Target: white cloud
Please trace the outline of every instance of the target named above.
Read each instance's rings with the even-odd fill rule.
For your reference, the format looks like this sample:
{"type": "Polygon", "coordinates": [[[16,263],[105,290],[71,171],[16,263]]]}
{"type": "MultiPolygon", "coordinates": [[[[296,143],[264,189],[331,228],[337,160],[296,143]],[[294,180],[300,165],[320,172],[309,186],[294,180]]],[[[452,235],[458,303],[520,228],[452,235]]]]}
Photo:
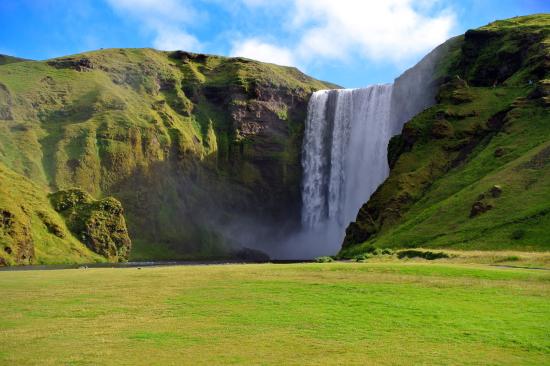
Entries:
{"type": "Polygon", "coordinates": [[[202,16],[188,1],[174,0],[164,0],[160,2],[157,0],[107,0],[113,9],[124,16],[130,16],[143,23],[144,28],[155,34],[153,45],[156,48],[164,50],[179,50],[198,51],[201,49],[201,45],[197,38],[196,38],[185,30],[185,26],[195,23],[202,16]]]}
{"type": "Polygon", "coordinates": [[[455,17],[451,10],[443,7],[443,0],[240,0],[236,2],[226,2],[222,0],[163,0],[162,4],[157,0],[106,0],[118,14],[138,20],[144,29],[154,34],[153,47],[167,50],[180,49],[195,51],[204,50],[201,42],[187,30],[193,26],[206,24],[207,10],[215,6],[227,12],[228,18],[215,19],[224,25],[221,32],[227,35],[218,37],[218,41],[222,40],[222,46],[213,45],[222,50],[224,41],[230,43],[230,55],[246,57],[279,64],[301,66],[351,60],[386,62],[401,66],[407,65],[448,38],[455,23],[455,17]],[[260,25],[244,33],[231,27],[240,24],[236,17],[252,17],[257,20],[267,16],[266,27],[272,27],[276,21],[280,21],[273,31],[267,31],[260,25]]]}
{"type": "Polygon", "coordinates": [[[279,47],[262,41],[258,39],[252,38],[239,43],[239,42],[234,43],[233,48],[231,52],[231,56],[238,56],[281,65],[292,66],[296,65],[294,58],[289,50],[283,47],[279,47]]]}
{"type": "Polygon", "coordinates": [[[180,30],[167,27],[159,27],[157,30],[157,34],[153,42],[153,46],[158,49],[171,51],[176,50],[192,50],[196,51],[200,49],[201,45],[199,41],[193,36],[185,32],[180,30]]]}
{"type": "Polygon", "coordinates": [[[272,4],[272,1],[270,0],[242,0],[243,3],[247,6],[254,7],[259,6],[263,6],[267,5],[272,4]]]}
{"type": "MultiPolygon", "coordinates": [[[[337,2],[330,0],[296,0],[297,14],[293,22],[298,25],[313,21],[318,24],[308,30],[300,43],[299,49],[304,55],[315,54],[337,57],[346,57],[346,54],[355,51],[370,59],[400,61],[416,54],[425,52],[447,39],[454,21],[451,15],[443,13],[433,16],[423,14],[414,8],[415,2],[407,0],[365,1],[341,0],[337,2]]],[[[423,9],[428,14],[430,2],[425,0],[417,3],[419,9],[423,9]]]]}
{"type": "MultiPolygon", "coordinates": [[[[455,22],[454,14],[448,8],[435,12],[439,0],[366,0],[362,1],[352,0],[291,0],[288,4],[288,14],[293,14],[288,22],[287,26],[290,31],[299,35],[296,41],[285,49],[278,47],[281,52],[294,50],[294,60],[304,64],[321,59],[326,61],[335,60],[344,60],[354,57],[377,61],[387,61],[397,64],[409,61],[423,54],[448,39],[455,22]]],[[[242,0],[245,5],[256,7],[261,6],[274,6],[262,0],[242,0]]],[[[263,43],[264,48],[270,45],[263,43]]]]}
{"type": "Polygon", "coordinates": [[[194,19],[194,18],[198,13],[187,1],[173,0],[165,0],[161,1],[155,0],[107,0],[108,3],[116,10],[122,13],[140,17],[144,17],[145,22],[149,20],[156,22],[160,20],[164,22],[188,22],[194,19]]]}

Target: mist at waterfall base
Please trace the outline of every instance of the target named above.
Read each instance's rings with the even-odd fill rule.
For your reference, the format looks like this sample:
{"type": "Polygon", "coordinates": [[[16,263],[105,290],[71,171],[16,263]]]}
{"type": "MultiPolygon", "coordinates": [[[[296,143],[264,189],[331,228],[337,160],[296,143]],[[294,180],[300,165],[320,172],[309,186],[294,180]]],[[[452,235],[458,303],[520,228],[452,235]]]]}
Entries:
{"type": "Polygon", "coordinates": [[[273,259],[308,259],[324,255],[334,255],[340,250],[347,226],[354,221],[359,210],[390,173],[387,158],[388,145],[391,137],[400,133],[405,123],[418,113],[435,104],[437,81],[434,75],[438,60],[448,47],[448,41],[431,52],[416,65],[397,78],[393,84],[375,85],[366,88],[325,90],[314,92],[309,102],[304,134],[302,157],[302,230],[267,251],[273,259]]]}
{"type": "MultiPolygon", "coordinates": [[[[222,220],[210,223],[236,248],[250,248],[266,253],[273,259],[305,260],[324,255],[334,255],[340,250],[347,226],[355,219],[360,208],[384,181],[389,173],[387,154],[390,139],[401,132],[405,123],[425,109],[435,104],[435,95],[440,83],[436,71],[440,57],[448,52],[455,39],[451,39],[435,49],[414,66],[395,79],[393,84],[375,85],[364,88],[324,90],[313,93],[309,101],[307,117],[305,122],[302,149],[302,204],[301,221],[278,222],[266,221],[261,217],[239,216],[227,224],[222,220]]],[[[289,217],[299,216],[294,211],[289,217]]]]}
{"type": "Polygon", "coordinates": [[[311,258],[321,255],[331,255],[337,253],[344,237],[347,225],[354,220],[360,207],[370,196],[389,174],[387,159],[387,147],[392,130],[390,124],[390,113],[392,85],[387,84],[358,89],[324,90],[315,92],[310,99],[304,134],[302,157],[303,176],[302,181],[302,231],[289,239],[277,257],[296,258],[311,258]]]}

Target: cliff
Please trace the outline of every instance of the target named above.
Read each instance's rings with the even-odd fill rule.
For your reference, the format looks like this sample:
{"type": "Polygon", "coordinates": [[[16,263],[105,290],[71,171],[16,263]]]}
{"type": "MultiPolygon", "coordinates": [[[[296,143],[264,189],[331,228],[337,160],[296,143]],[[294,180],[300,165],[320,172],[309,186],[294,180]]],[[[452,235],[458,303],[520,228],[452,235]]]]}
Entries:
{"type": "MultiPolygon", "coordinates": [[[[76,219],[74,214],[56,213],[47,199],[47,194],[78,187],[86,196],[85,202],[102,202],[110,196],[121,203],[133,246],[130,259],[173,259],[226,257],[241,246],[292,231],[299,222],[301,169],[300,164],[302,132],[309,96],[313,91],[334,86],[308,77],[296,69],[239,58],[228,58],[182,52],[162,52],[150,49],[108,49],[39,62],[8,58],[0,63],[0,162],[5,166],[0,173],[3,183],[9,173],[14,187],[23,182],[32,186],[33,194],[21,196],[22,205],[30,205],[26,214],[19,212],[19,203],[3,199],[0,209],[10,207],[26,224],[20,225],[29,253],[35,245],[35,255],[17,258],[6,252],[0,254],[8,263],[31,263],[52,262],[52,258],[36,249],[45,236],[57,250],[57,261],[75,257],[68,246],[78,247],[82,262],[96,257],[90,249],[109,260],[126,259],[130,239],[107,240],[100,243],[81,238],[90,213],[88,209],[77,209],[88,216],[76,219]],[[38,228],[37,205],[57,222],[64,233],[63,238],[38,228]]],[[[124,229],[117,211],[104,227],[112,227],[111,234],[124,229]],[[116,220],[121,226],[111,225],[116,220]]],[[[3,239],[0,244],[7,248],[8,242],[3,239]]]]}
{"type": "Polygon", "coordinates": [[[455,39],[446,56],[439,60],[436,69],[439,86],[435,104],[409,121],[400,135],[392,139],[389,148],[390,176],[360,210],[356,220],[347,229],[341,255],[345,257],[364,252],[369,247],[449,247],[465,249],[499,249],[550,250],[550,80],[550,15],[542,14],[494,22],[455,39]]]}

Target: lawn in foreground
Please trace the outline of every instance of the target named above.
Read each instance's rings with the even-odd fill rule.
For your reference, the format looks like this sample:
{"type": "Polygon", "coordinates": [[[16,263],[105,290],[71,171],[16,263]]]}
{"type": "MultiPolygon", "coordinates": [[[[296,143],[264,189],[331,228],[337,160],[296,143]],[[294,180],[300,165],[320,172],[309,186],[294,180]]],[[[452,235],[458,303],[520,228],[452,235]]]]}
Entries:
{"type": "Polygon", "coordinates": [[[182,266],[177,267],[0,272],[0,365],[84,365],[251,364],[344,365],[385,364],[537,364],[550,364],[550,272],[543,270],[509,269],[449,264],[395,263],[332,263],[328,264],[182,266]]]}

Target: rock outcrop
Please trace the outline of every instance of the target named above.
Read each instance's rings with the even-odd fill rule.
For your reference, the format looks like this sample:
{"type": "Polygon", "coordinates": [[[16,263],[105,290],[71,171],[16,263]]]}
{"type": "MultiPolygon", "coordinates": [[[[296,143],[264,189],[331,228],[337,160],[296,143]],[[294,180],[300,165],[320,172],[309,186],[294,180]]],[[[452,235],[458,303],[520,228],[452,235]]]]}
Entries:
{"type": "Polygon", "coordinates": [[[6,167],[0,161],[0,266],[15,265],[71,263],[88,263],[106,261],[105,257],[96,254],[91,251],[68,230],[65,220],[54,210],[44,189],[23,176],[6,167]]]}
{"type": "Polygon", "coordinates": [[[66,218],[68,227],[75,236],[84,243],[92,251],[108,259],[121,262],[127,260],[131,249],[131,243],[126,226],[121,203],[116,199],[109,197],[99,200],[95,200],[87,193],[79,189],[73,189],[59,191],[50,195],[50,199],[55,210],[66,218]]]}
{"type": "MultiPolygon", "coordinates": [[[[28,217],[23,213],[18,210],[14,210],[0,209],[0,243],[2,243],[5,258],[6,257],[10,257],[14,262],[14,264],[28,264],[32,263],[35,255],[30,223],[28,217]]],[[[2,260],[4,265],[8,264],[7,260],[2,260]]]]}

